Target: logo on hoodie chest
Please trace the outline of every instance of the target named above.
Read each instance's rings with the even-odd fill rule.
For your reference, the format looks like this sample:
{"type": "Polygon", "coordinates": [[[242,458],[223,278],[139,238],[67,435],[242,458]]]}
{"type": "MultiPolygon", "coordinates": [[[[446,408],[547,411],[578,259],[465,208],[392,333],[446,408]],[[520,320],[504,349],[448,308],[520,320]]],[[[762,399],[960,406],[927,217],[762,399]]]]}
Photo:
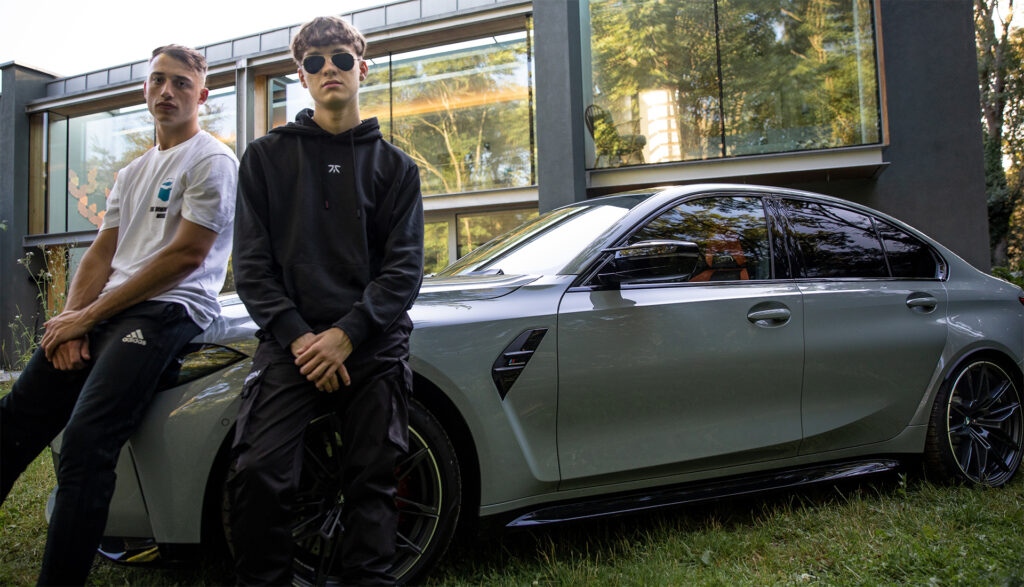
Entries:
{"type": "Polygon", "coordinates": [[[341,174],[341,165],[339,164],[328,164],[328,173],[331,174],[341,174]]]}

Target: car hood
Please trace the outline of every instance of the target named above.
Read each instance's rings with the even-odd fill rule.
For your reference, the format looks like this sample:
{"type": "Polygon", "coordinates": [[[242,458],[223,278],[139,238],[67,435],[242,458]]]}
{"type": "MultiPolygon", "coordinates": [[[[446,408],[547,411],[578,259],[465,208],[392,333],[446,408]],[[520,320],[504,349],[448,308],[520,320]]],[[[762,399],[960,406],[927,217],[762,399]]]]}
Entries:
{"type": "Polygon", "coordinates": [[[445,303],[476,300],[491,299],[506,295],[525,285],[537,280],[540,276],[534,275],[464,275],[443,278],[429,277],[424,279],[418,296],[415,304],[445,303]]]}

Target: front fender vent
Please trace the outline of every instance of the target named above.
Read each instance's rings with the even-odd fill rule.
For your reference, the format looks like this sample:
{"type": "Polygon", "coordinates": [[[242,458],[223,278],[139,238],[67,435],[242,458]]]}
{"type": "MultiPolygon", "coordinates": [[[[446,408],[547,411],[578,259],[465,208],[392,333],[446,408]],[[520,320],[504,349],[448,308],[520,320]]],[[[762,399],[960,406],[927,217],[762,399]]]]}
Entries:
{"type": "Polygon", "coordinates": [[[501,353],[495,361],[492,368],[492,376],[501,398],[503,400],[533,355],[547,331],[546,327],[524,331],[501,353]]]}

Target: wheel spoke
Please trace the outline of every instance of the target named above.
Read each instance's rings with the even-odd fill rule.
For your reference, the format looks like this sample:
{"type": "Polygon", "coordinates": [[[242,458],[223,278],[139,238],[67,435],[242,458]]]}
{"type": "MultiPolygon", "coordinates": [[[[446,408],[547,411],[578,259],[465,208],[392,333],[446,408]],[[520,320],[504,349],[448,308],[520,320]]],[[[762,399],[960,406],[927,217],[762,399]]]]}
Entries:
{"type": "Polygon", "coordinates": [[[952,437],[962,437],[969,436],[970,432],[970,426],[963,423],[961,423],[954,426],[950,426],[949,431],[949,435],[952,437]]]}
{"type": "Polygon", "coordinates": [[[429,451],[425,446],[416,451],[415,453],[411,454],[396,466],[396,478],[400,481],[405,479],[416,467],[416,466],[429,456],[429,451]]]}
{"type": "Polygon", "coordinates": [[[1012,389],[1012,385],[1010,381],[1004,380],[997,388],[991,389],[987,396],[982,399],[979,406],[980,410],[985,411],[989,410],[994,406],[998,404],[1009,389],[1012,389]]]}
{"type": "Polygon", "coordinates": [[[960,444],[957,456],[957,460],[964,472],[967,473],[970,469],[974,460],[974,444],[972,438],[968,438],[960,444]]]}
{"type": "Polygon", "coordinates": [[[399,531],[397,534],[397,542],[396,546],[399,548],[403,548],[414,552],[418,555],[422,555],[424,551],[420,546],[416,544],[409,538],[399,531]]]}
{"type": "Polygon", "coordinates": [[[974,451],[976,455],[977,471],[977,479],[984,482],[988,478],[989,460],[989,454],[991,447],[985,438],[979,433],[972,431],[972,443],[975,447],[974,451]]]}
{"type": "Polygon", "coordinates": [[[981,425],[987,427],[999,426],[1019,411],[1020,407],[1020,403],[1014,403],[992,411],[982,418],[978,418],[977,422],[981,425]]]}
{"type": "Polygon", "coordinates": [[[1021,441],[1015,440],[1004,431],[998,428],[987,429],[989,440],[995,450],[996,445],[1002,446],[1006,451],[1013,452],[1019,451],[1021,448],[1021,441]]]}
{"type": "Polygon", "coordinates": [[[303,467],[307,468],[308,473],[316,479],[320,480],[322,479],[327,480],[331,479],[336,475],[336,471],[332,471],[328,464],[314,450],[307,446],[303,463],[303,467]],[[312,467],[309,465],[315,465],[312,467]]]}
{"type": "Polygon", "coordinates": [[[401,512],[404,515],[415,515],[434,518],[437,518],[439,514],[439,508],[437,507],[412,501],[406,498],[400,497],[396,497],[396,503],[403,506],[411,506],[415,509],[402,509],[401,512]]]}

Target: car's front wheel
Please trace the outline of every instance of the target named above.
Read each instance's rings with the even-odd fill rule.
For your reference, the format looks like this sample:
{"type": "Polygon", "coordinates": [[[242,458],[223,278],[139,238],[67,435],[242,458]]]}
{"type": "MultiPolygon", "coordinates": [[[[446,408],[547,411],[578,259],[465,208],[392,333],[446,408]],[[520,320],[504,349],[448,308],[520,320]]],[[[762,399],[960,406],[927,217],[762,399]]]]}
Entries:
{"type": "MultiPolygon", "coordinates": [[[[400,583],[414,582],[431,568],[444,553],[452,539],[458,520],[461,504],[461,477],[455,451],[440,422],[419,401],[409,400],[409,451],[396,465],[397,494],[396,503],[399,514],[396,558],[389,570],[400,583]]],[[[312,421],[305,435],[305,460],[300,484],[298,514],[293,532],[295,539],[295,578],[299,583],[313,585],[338,584],[341,565],[341,513],[345,499],[341,492],[339,420],[332,414],[312,421]]]]}
{"type": "Polygon", "coordinates": [[[944,479],[964,481],[985,486],[1001,486],[1009,481],[1020,466],[1024,436],[1024,415],[1021,404],[1021,393],[1015,381],[1002,366],[987,360],[968,361],[956,370],[943,386],[933,407],[926,446],[925,461],[928,471],[944,479]]]}

